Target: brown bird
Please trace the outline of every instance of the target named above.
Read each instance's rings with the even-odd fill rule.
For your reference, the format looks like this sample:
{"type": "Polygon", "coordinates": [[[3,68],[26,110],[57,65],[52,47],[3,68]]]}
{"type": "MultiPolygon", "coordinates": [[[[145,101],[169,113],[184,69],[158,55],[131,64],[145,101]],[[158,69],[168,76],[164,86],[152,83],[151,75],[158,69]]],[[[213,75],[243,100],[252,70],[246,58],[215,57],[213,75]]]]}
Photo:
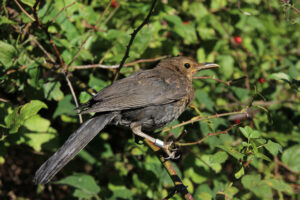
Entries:
{"type": "Polygon", "coordinates": [[[34,182],[38,184],[46,184],[83,148],[108,124],[112,124],[131,128],[134,134],[149,140],[158,146],[166,150],[170,157],[174,159],[174,154],[170,153],[168,149],[170,145],[145,133],[153,131],[155,129],[163,127],[179,117],[179,116],[187,107],[191,102],[194,96],[194,90],[192,86],[192,78],[198,71],[218,67],[218,64],[208,63],[200,64],[189,58],[185,57],[173,57],[161,61],[155,68],[148,70],[142,70],[122,79],[103,89],[90,99],[88,103],[82,105],[78,108],[82,114],[89,113],[96,113],[96,115],[82,124],[80,128],[71,135],[62,147],[39,168],[34,177],[34,182]]]}

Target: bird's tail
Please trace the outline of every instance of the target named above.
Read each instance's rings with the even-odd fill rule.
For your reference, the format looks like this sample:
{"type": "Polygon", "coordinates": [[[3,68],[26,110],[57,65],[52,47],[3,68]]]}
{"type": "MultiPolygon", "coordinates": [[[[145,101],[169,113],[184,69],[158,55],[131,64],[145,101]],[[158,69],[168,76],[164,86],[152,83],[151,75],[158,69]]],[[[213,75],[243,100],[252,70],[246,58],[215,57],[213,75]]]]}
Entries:
{"type": "Polygon", "coordinates": [[[72,134],[63,145],[63,146],[59,148],[57,152],[53,155],[44,163],[42,165],[37,171],[33,180],[37,184],[46,184],[76,155],[109,123],[110,123],[115,116],[114,113],[107,113],[91,118],[81,125],[81,127],[72,134]]]}

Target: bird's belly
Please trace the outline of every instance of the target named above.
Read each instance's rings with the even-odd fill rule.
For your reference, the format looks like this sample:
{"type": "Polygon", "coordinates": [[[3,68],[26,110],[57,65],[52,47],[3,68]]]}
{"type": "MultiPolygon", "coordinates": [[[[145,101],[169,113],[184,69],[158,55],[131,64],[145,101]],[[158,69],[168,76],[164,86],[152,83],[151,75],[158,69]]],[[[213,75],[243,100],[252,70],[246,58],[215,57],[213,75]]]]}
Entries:
{"type": "Polygon", "coordinates": [[[120,117],[113,122],[117,125],[125,126],[129,127],[131,123],[135,122],[141,124],[143,130],[150,131],[159,128],[163,127],[179,117],[180,114],[185,110],[186,106],[181,104],[181,106],[176,105],[176,103],[171,103],[162,105],[154,106],[150,106],[142,108],[132,110],[122,111],[120,117]]]}

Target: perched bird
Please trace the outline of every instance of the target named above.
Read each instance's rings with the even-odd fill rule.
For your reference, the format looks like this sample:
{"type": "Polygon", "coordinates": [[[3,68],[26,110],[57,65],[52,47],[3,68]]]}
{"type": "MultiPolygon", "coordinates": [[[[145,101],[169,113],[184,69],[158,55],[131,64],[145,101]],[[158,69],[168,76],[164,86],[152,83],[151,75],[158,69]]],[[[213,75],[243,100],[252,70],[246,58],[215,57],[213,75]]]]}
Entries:
{"type": "MultiPolygon", "coordinates": [[[[168,150],[169,145],[158,139],[156,139],[147,134],[155,129],[163,127],[179,117],[179,116],[187,107],[191,102],[194,96],[194,90],[192,84],[192,78],[198,71],[218,67],[218,64],[208,63],[200,64],[187,57],[174,57],[160,61],[155,68],[147,70],[141,70],[123,79],[116,81],[111,85],[103,89],[94,96],[86,103],[82,105],[78,108],[82,114],[89,113],[96,113],[93,117],[82,124],[80,128],[69,137],[62,147],[41,166],[36,173],[33,181],[38,184],[46,184],[83,148],[108,124],[129,127],[134,134],[149,140],[158,146],[164,149],[170,154],[168,150]]],[[[172,153],[170,157],[175,157],[172,153]]]]}

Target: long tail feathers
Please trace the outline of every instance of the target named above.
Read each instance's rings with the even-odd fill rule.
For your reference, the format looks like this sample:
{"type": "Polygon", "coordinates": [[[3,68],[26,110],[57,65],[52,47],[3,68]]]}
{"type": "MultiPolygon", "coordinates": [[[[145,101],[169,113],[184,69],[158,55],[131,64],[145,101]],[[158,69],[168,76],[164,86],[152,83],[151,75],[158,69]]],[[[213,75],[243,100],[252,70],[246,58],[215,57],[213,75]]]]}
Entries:
{"type": "Polygon", "coordinates": [[[72,134],[63,145],[63,146],[59,148],[57,152],[53,155],[44,163],[42,165],[37,171],[33,180],[37,184],[46,184],[73,158],[105,127],[109,123],[110,123],[115,116],[113,113],[108,113],[91,118],[81,125],[81,127],[72,134]]]}

